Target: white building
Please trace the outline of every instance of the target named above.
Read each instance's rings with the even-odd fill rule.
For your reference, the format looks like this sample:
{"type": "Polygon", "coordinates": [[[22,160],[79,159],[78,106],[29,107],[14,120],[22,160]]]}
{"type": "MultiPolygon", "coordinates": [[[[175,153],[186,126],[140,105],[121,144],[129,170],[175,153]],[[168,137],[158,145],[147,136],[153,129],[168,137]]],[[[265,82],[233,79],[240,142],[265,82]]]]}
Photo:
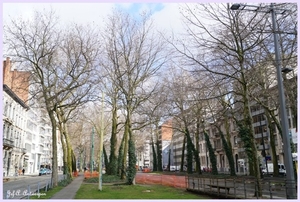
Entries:
{"type": "Polygon", "coordinates": [[[28,107],[8,86],[4,84],[3,87],[3,148],[3,176],[10,176],[17,175],[23,168],[27,166],[27,159],[24,139],[26,132],[26,120],[28,107]]]}
{"type": "MultiPolygon", "coordinates": [[[[8,57],[3,63],[3,112],[3,176],[10,176],[18,174],[24,167],[25,171],[25,174],[32,173],[38,174],[40,167],[51,167],[52,161],[52,130],[48,116],[48,114],[40,107],[36,105],[34,99],[29,99],[29,90],[33,88],[34,86],[30,84],[30,73],[16,70],[8,57]]],[[[63,164],[62,159],[62,150],[59,133],[57,133],[58,162],[58,166],[61,168],[63,164]]]]}

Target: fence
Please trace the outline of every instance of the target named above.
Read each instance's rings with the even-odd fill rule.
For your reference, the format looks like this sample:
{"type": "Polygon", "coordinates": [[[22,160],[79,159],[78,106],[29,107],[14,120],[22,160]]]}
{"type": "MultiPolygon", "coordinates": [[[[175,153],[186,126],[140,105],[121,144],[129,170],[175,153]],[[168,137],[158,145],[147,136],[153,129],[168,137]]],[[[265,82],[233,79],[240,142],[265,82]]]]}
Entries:
{"type": "MultiPolygon", "coordinates": [[[[22,191],[21,190],[10,192],[12,191],[6,191],[6,195],[5,193],[3,197],[5,199],[30,199],[30,196],[37,195],[35,196],[39,196],[41,195],[40,191],[43,190],[46,192],[51,188],[53,187],[53,185],[50,178],[45,180],[39,181],[38,183],[34,184],[28,185],[26,189],[22,191]]],[[[60,175],[62,176],[58,176],[58,181],[60,182],[66,179],[66,175],[60,175]]]]}
{"type": "Polygon", "coordinates": [[[84,178],[86,179],[95,177],[99,177],[99,172],[95,171],[92,172],[86,171],[84,173],[84,178]]]}
{"type": "Polygon", "coordinates": [[[186,181],[185,176],[170,175],[156,174],[151,174],[145,173],[141,174],[139,172],[136,176],[135,181],[137,184],[158,184],[172,187],[185,189],[186,187],[186,181]]]}
{"type": "Polygon", "coordinates": [[[296,182],[288,182],[282,178],[264,179],[257,183],[256,179],[250,178],[217,178],[196,176],[186,176],[186,183],[187,190],[217,196],[220,198],[250,199],[283,199],[287,199],[287,187],[292,187],[296,192],[296,199],[297,197],[297,186],[296,182]]]}

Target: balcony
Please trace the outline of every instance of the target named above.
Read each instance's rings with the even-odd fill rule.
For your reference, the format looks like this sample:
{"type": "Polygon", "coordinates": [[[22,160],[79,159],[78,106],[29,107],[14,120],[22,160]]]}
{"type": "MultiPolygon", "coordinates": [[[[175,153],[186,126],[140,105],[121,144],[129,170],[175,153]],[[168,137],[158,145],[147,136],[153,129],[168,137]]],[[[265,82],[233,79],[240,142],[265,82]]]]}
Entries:
{"type": "Polygon", "coordinates": [[[266,120],[261,120],[263,121],[253,123],[253,127],[257,127],[262,126],[268,125],[267,124],[266,120]]]}
{"type": "Polygon", "coordinates": [[[265,137],[269,137],[268,136],[267,132],[262,132],[264,133],[260,133],[255,135],[255,139],[258,139],[263,137],[261,136],[265,137]]]}
{"type": "Polygon", "coordinates": [[[223,151],[223,148],[219,146],[215,148],[215,151],[218,152],[223,151]]]}
{"type": "Polygon", "coordinates": [[[257,148],[258,150],[262,150],[265,149],[265,150],[269,149],[269,144],[265,144],[263,145],[258,145],[257,148]]]}
{"type": "Polygon", "coordinates": [[[243,148],[238,148],[238,152],[244,152],[246,150],[243,148]]]}
{"type": "Polygon", "coordinates": [[[24,154],[26,154],[27,150],[25,148],[21,148],[21,152],[24,154]]]}
{"type": "Polygon", "coordinates": [[[3,149],[8,150],[14,147],[14,141],[12,140],[6,139],[8,138],[3,138],[3,149]]]}
{"type": "Polygon", "coordinates": [[[264,114],[265,110],[264,112],[264,109],[260,109],[256,111],[252,111],[251,114],[253,116],[261,114],[264,114]]]}

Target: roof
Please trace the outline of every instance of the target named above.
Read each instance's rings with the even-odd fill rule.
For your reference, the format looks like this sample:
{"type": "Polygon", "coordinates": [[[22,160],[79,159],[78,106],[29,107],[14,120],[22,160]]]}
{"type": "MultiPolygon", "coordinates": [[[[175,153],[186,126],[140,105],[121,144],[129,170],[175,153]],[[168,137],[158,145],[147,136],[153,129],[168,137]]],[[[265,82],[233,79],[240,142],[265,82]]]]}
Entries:
{"type": "Polygon", "coordinates": [[[23,107],[27,109],[29,109],[29,106],[14,93],[6,84],[3,84],[3,91],[4,91],[18,103],[23,107]]]}

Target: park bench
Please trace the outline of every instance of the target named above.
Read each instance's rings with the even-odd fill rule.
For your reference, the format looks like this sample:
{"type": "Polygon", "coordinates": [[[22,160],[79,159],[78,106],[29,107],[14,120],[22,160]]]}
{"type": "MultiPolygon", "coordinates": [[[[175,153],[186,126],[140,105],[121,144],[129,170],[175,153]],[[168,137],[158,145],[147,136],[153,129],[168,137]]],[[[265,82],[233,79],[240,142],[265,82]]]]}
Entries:
{"type": "Polygon", "coordinates": [[[220,189],[224,189],[226,192],[226,194],[230,194],[229,193],[230,188],[234,188],[232,187],[221,185],[206,185],[212,188],[217,188],[218,192],[219,193],[220,193],[220,189]]]}

